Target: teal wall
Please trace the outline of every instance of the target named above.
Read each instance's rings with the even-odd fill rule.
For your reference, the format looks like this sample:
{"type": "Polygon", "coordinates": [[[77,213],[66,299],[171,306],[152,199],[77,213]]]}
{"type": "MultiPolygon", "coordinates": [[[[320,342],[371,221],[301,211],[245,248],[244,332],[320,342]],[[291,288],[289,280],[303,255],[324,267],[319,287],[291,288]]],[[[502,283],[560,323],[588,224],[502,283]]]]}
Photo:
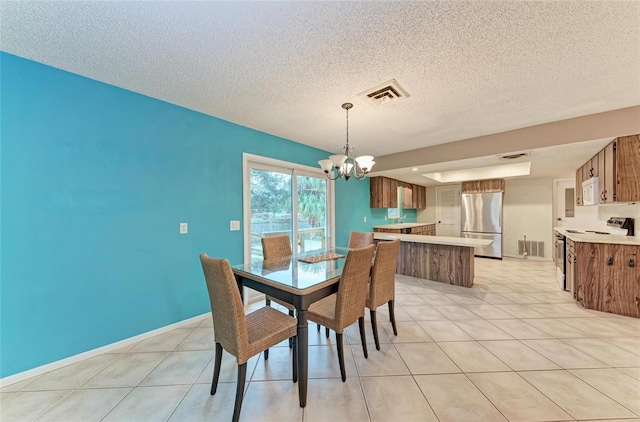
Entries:
{"type": "MultiPolygon", "coordinates": [[[[229,220],[242,220],[242,152],[246,152],[312,166],[327,156],[326,152],[11,55],[0,53],[1,124],[0,133],[0,307],[0,377],[4,377],[102,346],[207,312],[210,306],[198,258],[199,253],[227,257],[232,264],[243,262],[242,231],[229,232],[229,220]],[[178,235],[178,223],[189,223],[189,235],[178,235]]],[[[367,181],[336,181],[336,245],[346,244],[350,230],[370,230],[374,219],[369,208],[369,185],[367,181]]]]}

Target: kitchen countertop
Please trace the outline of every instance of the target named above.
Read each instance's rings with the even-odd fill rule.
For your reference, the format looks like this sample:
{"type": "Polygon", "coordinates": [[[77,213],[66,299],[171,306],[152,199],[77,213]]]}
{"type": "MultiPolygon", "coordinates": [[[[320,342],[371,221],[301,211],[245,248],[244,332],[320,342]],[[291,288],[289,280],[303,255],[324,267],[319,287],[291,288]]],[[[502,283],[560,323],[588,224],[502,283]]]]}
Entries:
{"type": "Polygon", "coordinates": [[[636,245],[640,246],[640,238],[633,236],[610,235],[606,235],[591,233],[571,233],[566,230],[574,230],[560,227],[554,227],[555,230],[564,235],[569,239],[576,242],[595,243],[615,244],[636,245]]]}
{"type": "MultiPolygon", "coordinates": [[[[474,247],[481,247],[490,245],[493,241],[488,239],[477,239],[453,237],[416,235],[408,234],[382,233],[376,232],[374,235],[374,239],[379,240],[390,240],[399,239],[403,242],[421,243],[443,245],[453,246],[474,247]]],[[[408,224],[415,224],[413,223],[405,223],[408,224]]]]}
{"type": "Polygon", "coordinates": [[[374,229],[378,228],[379,229],[400,229],[416,227],[428,225],[432,224],[436,224],[434,223],[395,223],[391,224],[379,225],[373,226],[374,229]]]}

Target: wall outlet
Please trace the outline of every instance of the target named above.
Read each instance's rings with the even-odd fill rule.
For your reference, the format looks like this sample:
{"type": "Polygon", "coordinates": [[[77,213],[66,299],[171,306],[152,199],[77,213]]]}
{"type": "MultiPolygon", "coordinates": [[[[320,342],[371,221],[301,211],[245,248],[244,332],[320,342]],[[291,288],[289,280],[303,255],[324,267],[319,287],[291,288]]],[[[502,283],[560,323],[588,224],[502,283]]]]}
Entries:
{"type": "Polygon", "coordinates": [[[367,219],[366,215],[363,219],[363,220],[366,224],[367,221],[367,219]]]}
{"type": "Polygon", "coordinates": [[[179,226],[179,233],[182,234],[187,234],[188,232],[188,223],[180,223],[179,226]]]}
{"type": "Polygon", "coordinates": [[[240,221],[236,220],[231,220],[230,223],[230,231],[236,231],[240,230],[240,221]]]}

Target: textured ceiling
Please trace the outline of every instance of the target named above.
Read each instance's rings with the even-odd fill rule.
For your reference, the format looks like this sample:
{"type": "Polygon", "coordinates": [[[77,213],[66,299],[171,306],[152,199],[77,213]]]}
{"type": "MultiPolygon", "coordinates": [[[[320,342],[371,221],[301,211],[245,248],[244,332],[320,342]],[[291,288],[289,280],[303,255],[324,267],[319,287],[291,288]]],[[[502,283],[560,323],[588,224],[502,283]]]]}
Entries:
{"type": "Polygon", "coordinates": [[[352,2],[131,2],[1,2],[1,50],[302,143],[337,152],[345,142],[345,116],[340,104],[348,101],[356,105],[350,112],[350,139],[358,154],[385,155],[640,104],[640,2],[632,1],[352,2]],[[367,104],[356,94],[395,78],[411,96],[408,100],[376,108],[367,104]]]}

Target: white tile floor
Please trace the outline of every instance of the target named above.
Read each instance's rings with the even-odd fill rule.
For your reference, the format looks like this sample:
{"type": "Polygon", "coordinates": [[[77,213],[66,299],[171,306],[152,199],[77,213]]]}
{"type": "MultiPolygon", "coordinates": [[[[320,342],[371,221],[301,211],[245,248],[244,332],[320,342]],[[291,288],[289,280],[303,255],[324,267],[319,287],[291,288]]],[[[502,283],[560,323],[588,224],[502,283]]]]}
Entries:
{"type": "MultiPolygon", "coordinates": [[[[267,362],[259,355],[248,362],[248,380],[241,421],[491,421],[640,420],[640,320],[581,309],[556,284],[553,263],[511,259],[501,261],[476,259],[475,286],[469,289],[402,276],[396,278],[396,313],[399,335],[393,335],[385,306],[379,309],[381,352],[370,343],[368,360],[363,358],[357,326],[349,327],[345,336],[347,382],[341,383],[334,336],[328,340],[311,327],[308,406],[304,409],[298,406],[297,385],[291,382],[291,353],[285,342],[273,349],[267,362]]],[[[225,354],[218,392],[214,397],[209,395],[214,349],[212,321],[208,318],[188,328],[180,328],[117,351],[98,356],[4,388],[0,395],[0,420],[5,421],[230,421],[235,391],[236,365],[230,355],[225,354]]],[[[367,342],[374,342],[369,328],[367,342]]]]}

